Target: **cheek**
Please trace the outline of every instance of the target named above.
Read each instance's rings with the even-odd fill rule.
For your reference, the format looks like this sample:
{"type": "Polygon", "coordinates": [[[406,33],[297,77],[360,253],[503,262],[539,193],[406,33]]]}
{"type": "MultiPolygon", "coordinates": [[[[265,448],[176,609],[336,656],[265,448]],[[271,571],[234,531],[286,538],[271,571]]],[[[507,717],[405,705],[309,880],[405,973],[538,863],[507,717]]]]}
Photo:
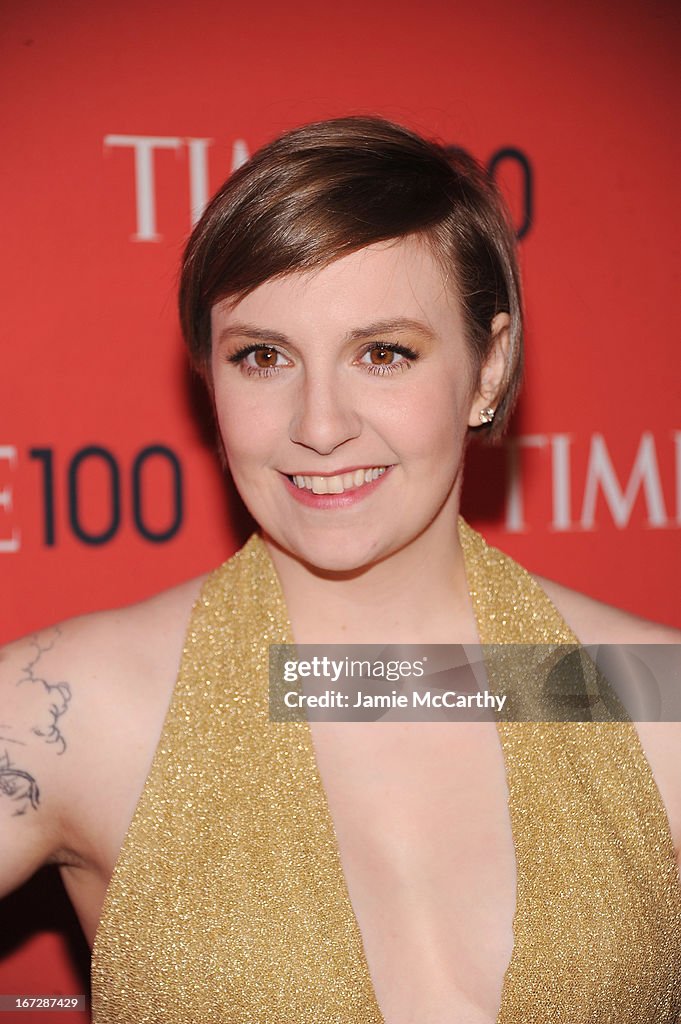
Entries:
{"type": "Polygon", "coordinates": [[[446,462],[458,459],[467,429],[468,411],[468,388],[448,385],[446,378],[430,387],[418,389],[401,409],[395,423],[396,430],[399,430],[403,439],[402,450],[422,458],[435,457],[446,462]]]}
{"type": "Polygon", "coordinates": [[[216,417],[224,448],[233,468],[237,468],[236,463],[258,462],[274,449],[277,439],[281,437],[281,416],[277,414],[277,403],[254,402],[252,397],[243,395],[238,389],[223,389],[215,391],[214,400],[216,417]]]}

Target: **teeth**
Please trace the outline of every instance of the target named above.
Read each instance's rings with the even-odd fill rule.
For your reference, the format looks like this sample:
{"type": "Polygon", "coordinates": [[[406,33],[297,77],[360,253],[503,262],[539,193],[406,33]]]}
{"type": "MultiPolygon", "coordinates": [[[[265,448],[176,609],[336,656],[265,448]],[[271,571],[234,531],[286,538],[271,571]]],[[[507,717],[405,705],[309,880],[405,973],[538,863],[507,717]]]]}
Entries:
{"type": "Polygon", "coordinates": [[[294,475],[293,480],[298,488],[311,490],[314,494],[339,494],[349,490],[357,488],[376,479],[385,472],[387,467],[375,467],[367,470],[360,469],[345,474],[327,477],[294,475]]]}

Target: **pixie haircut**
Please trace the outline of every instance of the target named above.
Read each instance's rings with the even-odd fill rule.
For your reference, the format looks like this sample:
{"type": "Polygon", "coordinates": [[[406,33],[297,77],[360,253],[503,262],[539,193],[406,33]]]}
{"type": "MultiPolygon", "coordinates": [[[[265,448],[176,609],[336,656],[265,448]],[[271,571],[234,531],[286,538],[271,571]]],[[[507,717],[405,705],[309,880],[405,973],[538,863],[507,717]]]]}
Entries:
{"type": "Polygon", "coordinates": [[[523,321],[515,235],[503,200],[483,169],[469,154],[457,148],[447,149],[385,119],[368,116],[353,116],[309,124],[288,132],[257,151],[249,161],[232,174],[210,202],[188,241],[183,258],[179,295],[182,330],[194,366],[210,384],[211,308],[223,298],[238,302],[265,281],[295,272],[317,269],[373,243],[411,236],[423,238],[442,267],[445,280],[452,282],[463,313],[466,338],[477,375],[492,345],[491,326],[494,315],[504,311],[510,315],[510,350],[505,380],[493,423],[484,430],[490,439],[501,436],[513,408],[521,378],[523,321]]]}

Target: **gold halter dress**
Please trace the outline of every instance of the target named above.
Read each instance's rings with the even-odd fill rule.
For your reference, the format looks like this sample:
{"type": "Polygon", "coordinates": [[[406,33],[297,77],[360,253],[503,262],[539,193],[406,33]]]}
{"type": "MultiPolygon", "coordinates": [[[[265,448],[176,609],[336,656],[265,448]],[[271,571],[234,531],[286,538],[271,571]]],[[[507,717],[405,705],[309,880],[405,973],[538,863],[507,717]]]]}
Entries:
{"type": "MultiPolygon", "coordinates": [[[[333,824],[317,767],[309,726],[301,722],[271,723],[268,712],[268,644],[293,642],[280,584],[263,541],[255,534],[240,552],[208,577],[190,620],[180,672],[153,761],[110,882],[92,955],[93,1024],[383,1024],[345,882],[333,824]]],[[[505,976],[497,1024],[677,1024],[681,1021],[681,894],[668,819],[632,722],[497,723],[506,768],[517,871],[514,948],[505,976]]],[[[491,547],[461,520],[459,528],[471,596],[482,643],[561,644],[576,640],[543,591],[519,565],[491,547]]]]}

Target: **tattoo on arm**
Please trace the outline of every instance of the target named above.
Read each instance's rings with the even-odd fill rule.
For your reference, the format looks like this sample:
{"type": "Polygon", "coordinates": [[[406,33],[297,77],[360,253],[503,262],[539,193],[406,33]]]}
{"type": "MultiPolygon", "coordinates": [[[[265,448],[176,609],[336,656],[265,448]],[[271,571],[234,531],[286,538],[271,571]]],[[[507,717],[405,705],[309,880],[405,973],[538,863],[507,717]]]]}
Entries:
{"type": "Polygon", "coordinates": [[[31,727],[31,731],[33,735],[43,738],[47,743],[59,745],[58,753],[63,754],[66,748],[66,742],[59,728],[58,720],[66,711],[71,699],[71,692],[69,684],[65,682],[51,683],[37,673],[37,667],[42,655],[52,650],[61,634],[60,628],[55,626],[51,636],[45,637],[38,635],[32,639],[31,644],[34,650],[34,656],[24,668],[25,675],[18,680],[17,686],[31,685],[36,686],[41,685],[44,693],[43,717],[31,727]]]}
{"type": "Polygon", "coordinates": [[[6,797],[13,803],[18,805],[12,812],[12,816],[17,816],[25,814],[29,806],[35,810],[39,807],[39,788],[34,778],[27,772],[21,770],[11,764],[9,757],[6,753],[4,757],[0,757],[0,797],[6,797]]]}
{"type": "Polygon", "coordinates": [[[12,724],[5,722],[0,723],[0,803],[5,803],[7,798],[13,806],[12,816],[23,815],[30,808],[37,810],[40,800],[40,791],[35,778],[27,771],[10,759],[9,745],[29,747],[40,741],[55,746],[57,755],[62,755],[68,747],[60,726],[60,720],[67,710],[71,700],[71,688],[67,682],[51,682],[40,672],[39,663],[43,655],[52,650],[62,632],[57,626],[49,632],[34,636],[31,641],[32,654],[15,686],[25,690],[28,698],[23,706],[20,700],[17,720],[12,724]],[[36,703],[36,687],[40,698],[36,703]]]}

